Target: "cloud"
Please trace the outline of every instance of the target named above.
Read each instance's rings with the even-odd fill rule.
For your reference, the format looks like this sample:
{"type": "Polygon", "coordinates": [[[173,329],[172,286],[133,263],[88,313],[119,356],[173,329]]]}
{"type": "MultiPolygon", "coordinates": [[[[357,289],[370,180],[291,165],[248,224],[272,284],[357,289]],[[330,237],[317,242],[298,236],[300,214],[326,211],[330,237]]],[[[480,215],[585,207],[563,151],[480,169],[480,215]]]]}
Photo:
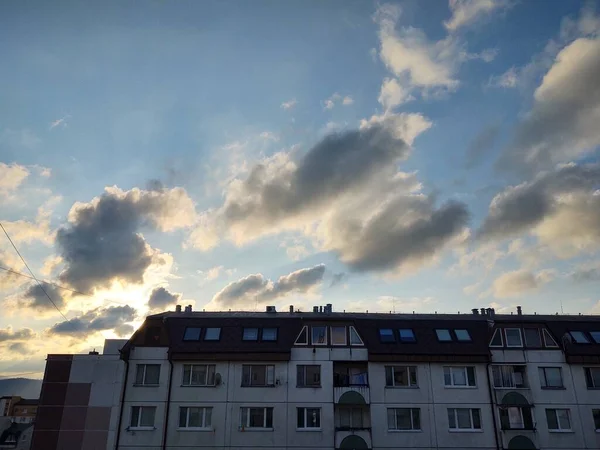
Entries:
{"type": "Polygon", "coordinates": [[[94,287],[109,286],[114,280],[141,284],[145,272],[152,264],[165,265],[165,258],[159,252],[151,248],[139,232],[143,227],[167,232],[192,226],[197,220],[194,203],[183,188],[164,189],[157,191],[146,191],[135,188],[129,191],[123,191],[115,187],[105,188],[105,193],[88,203],[77,203],[71,208],[68,218],[69,223],[58,230],[56,239],[65,267],[60,276],[61,282],[67,283],[76,289],[86,292],[94,287]]]}
{"type": "Polygon", "coordinates": [[[259,137],[265,140],[278,141],[279,139],[279,137],[274,133],[269,131],[265,131],[260,133],[259,137]]]}
{"type": "Polygon", "coordinates": [[[166,310],[168,307],[177,303],[180,302],[181,294],[174,293],[176,294],[171,293],[163,287],[159,287],[152,290],[151,294],[148,301],[148,307],[153,310],[166,310]]]}
{"type": "Polygon", "coordinates": [[[589,282],[600,281],[600,262],[593,262],[579,265],[570,275],[573,280],[578,283],[584,283],[589,282]]]}
{"type": "Polygon", "coordinates": [[[490,124],[482,129],[471,142],[468,147],[466,153],[466,162],[465,164],[466,168],[472,168],[478,165],[490,150],[492,150],[495,143],[499,135],[500,129],[499,125],[495,124],[490,124]]]}
{"type": "Polygon", "coordinates": [[[55,128],[60,126],[65,127],[67,127],[68,123],[67,124],[67,119],[71,117],[70,115],[66,115],[54,121],[50,124],[49,129],[51,130],[55,128]]]}
{"type": "Polygon", "coordinates": [[[64,296],[62,290],[54,285],[45,282],[41,282],[41,286],[38,284],[31,284],[27,289],[23,295],[19,298],[18,303],[19,308],[31,308],[41,312],[55,312],[55,309],[48,297],[50,297],[58,309],[62,311],[67,305],[67,297],[64,296]],[[45,291],[48,295],[48,296],[43,292],[45,291]]]}
{"type": "Polygon", "coordinates": [[[450,31],[457,31],[459,28],[470,25],[484,17],[489,15],[496,10],[509,6],[508,1],[498,0],[449,0],[449,7],[452,13],[451,18],[443,24],[450,31]]]}
{"type": "Polygon", "coordinates": [[[492,287],[493,294],[497,298],[506,298],[519,296],[524,293],[536,290],[545,284],[551,281],[554,277],[553,271],[548,270],[538,272],[537,274],[524,270],[518,270],[516,271],[506,272],[494,280],[492,287]]]}
{"type": "Polygon", "coordinates": [[[394,78],[385,78],[382,84],[378,101],[385,109],[387,111],[392,109],[399,105],[414,99],[410,94],[408,90],[401,86],[399,82],[394,78]]]}
{"type": "Polygon", "coordinates": [[[342,100],[342,105],[347,106],[352,105],[354,102],[353,98],[350,96],[345,96],[342,100]]]}
{"type": "Polygon", "coordinates": [[[354,103],[353,97],[349,96],[343,96],[336,92],[323,102],[324,109],[334,109],[335,105],[340,103],[344,106],[348,106],[354,103]]]}
{"type": "Polygon", "coordinates": [[[24,166],[14,163],[10,165],[0,162],[0,196],[6,195],[18,188],[29,175],[30,171],[24,166]]]}
{"type": "Polygon", "coordinates": [[[488,87],[494,87],[510,89],[511,88],[516,88],[519,82],[519,73],[516,67],[512,67],[500,75],[495,76],[491,76],[488,82],[488,87]]]}
{"type": "Polygon", "coordinates": [[[256,303],[261,304],[272,301],[275,301],[293,293],[306,293],[311,291],[321,284],[325,271],[325,265],[321,264],[313,267],[301,269],[280,277],[276,282],[274,282],[266,278],[261,274],[252,274],[238,280],[229,284],[215,295],[211,302],[212,306],[216,308],[247,307],[254,306],[256,303]]]}
{"type": "Polygon", "coordinates": [[[284,102],[281,104],[281,108],[285,110],[289,110],[295,107],[297,103],[296,99],[293,99],[286,102],[284,102]]]}
{"type": "Polygon", "coordinates": [[[10,326],[4,329],[0,329],[0,342],[5,342],[20,341],[29,340],[35,338],[36,336],[35,332],[29,328],[22,328],[17,330],[13,330],[10,326]]]}
{"type": "Polygon", "coordinates": [[[92,334],[102,331],[112,330],[121,335],[118,331],[128,330],[130,328],[122,328],[126,323],[133,321],[136,317],[136,311],[131,306],[126,305],[106,308],[99,307],[89,311],[82,315],[62,322],[57,323],[48,330],[49,334],[62,335],[66,335],[74,337],[84,338],[92,334]]]}
{"type": "Polygon", "coordinates": [[[340,284],[345,280],[347,279],[347,274],[343,272],[339,273],[336,273],[332,275],[331,283],[330,284],[330,288],[340,284]]]}

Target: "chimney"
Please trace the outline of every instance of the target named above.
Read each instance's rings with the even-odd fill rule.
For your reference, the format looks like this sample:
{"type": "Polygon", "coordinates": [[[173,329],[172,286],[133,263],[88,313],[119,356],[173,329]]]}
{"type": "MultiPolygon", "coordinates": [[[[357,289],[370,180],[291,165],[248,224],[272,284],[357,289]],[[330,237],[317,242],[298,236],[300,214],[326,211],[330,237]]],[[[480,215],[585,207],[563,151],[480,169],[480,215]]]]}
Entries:
{"type": "Polygon", "coordinates": [[[293,305],[289,305],[289,312],[292,313],[294,312],[294,307],[293,305]]]}
{"type": "Polygon", "coordinates": [[[481,308],[480,311],[481,311],[481,315],[486,315],[486,310],[485,308],[481,308]]]}
{"type": "Polygon", "coordinates": [[[317,306],[313,306],[313,313],[318,313],[319,311],[319,307],[317,306]]]}
{"type": "Polygon", "coordinates": [[[182,306],[180,305],[176,305],[176,311],[177,313],[181,313],[182,311],[182,306]]]}
{"type": "Polygon", "coordinates": [[[187,305],[184,310],[187,314],[188,313],[192,312],[192,305],[187,305]]]}
{"type": "Polygon", "coordinates": [[[517,306],[517,313],[518,315],[522,315],[522,308],[521,306],[517,306]]]}
{"type": "Polygon", "coordinates": [[[473,315],[479,315],[479,310],[476,308],[474,308],[471,310],[473,315]]]}
{"type": "Polygon", "coordinates": [[[332,305],[331,303],[327,303],[325,307],[325,311],[327,314],[331,314],[332,312],[332,305]]]}
{"type": "Polygon", "coordinates": [[[92,352],[91,350],[89,353],[89,355],[99,355],[99,354],[94,348],[92,352]]]}
{"type": "Polygon", "coordinates": [[[323,306],[320,306],[319,308],[319,312],[322,313],[323,313],[323,306]]]}
{"type": "Polygon", "coordinates": [[[492,318],[496,317],[495,316],[495,309],[493,308],[489,308],[488,311],[488,315],[492,318]]]}

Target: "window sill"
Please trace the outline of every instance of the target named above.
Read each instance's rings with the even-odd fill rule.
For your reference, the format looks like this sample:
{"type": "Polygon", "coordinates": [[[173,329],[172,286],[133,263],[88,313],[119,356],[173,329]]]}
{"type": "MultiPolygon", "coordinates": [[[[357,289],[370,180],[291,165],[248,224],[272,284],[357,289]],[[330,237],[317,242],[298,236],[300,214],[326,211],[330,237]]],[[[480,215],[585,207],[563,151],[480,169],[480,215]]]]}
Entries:
{"type": "Polygon", "coordinates": [[[217,386],[215,384],[209,385],[195,385],[191,384],[185,385],[186,384],[181,384],[180,387],[189,388],[187,387],[196,388],[213,388],[217,386]]]}
{"type": "Polygon", "coordinates": [[[153,426],[151,427],[129,427],[128,426],[127,431],[153,431],[157,428],[153,426]]]}
{"type": "Polygon", "coordinates": [[[242,383],[241,387],[246,388],[274,388],[278,386],[276,385],[243,385],[242,383]]]}
{"type": "Polygon", "coordinates": [[[179,427],[178,426],[177,431],[188,432],[213,432],[214,430],[213,428],[197,427],[179,427]]]}
{"type": "Polygon", "coordinates": [[[417,430],[404,430],[388,429],[387,431],[390,433],[419,433],[423,431],[421,429],[417,430]]]}
{"type": "Polygon", "coordinates": [[[459,386],[445,385],[444,387],[447,389],[477,389],[477,386],[459,386]]]}
{"type": "Polygon", "coordinates": [[[565,390],[567,389],[563,386],[559,387],[546,387],[542,386],[541,389],[544,390],[565,390]]]}
{"type": "Polygon", "coordinates": [[[548,429],[549,433],[574,433],[574,431],[572,430],[552,430],[548,429]]]}
{"type": "Polygon", "coordinates": [[[318,389],[323,387],[320,385],[313,385],[315,386],[307,385],[297,385],[296,388],[304,389],[305,388],[311,388],[318,389]]]}
{"type": "Polygon", "coordinates": [[[528,390],[531,388],[527,387],[507,387],[501,386],[503,387],[498,387],[494,386],[494,389],[501,390],[528,390]]]}
{"type": "Polygon", "coordinates": [[[320,432],[323,430],[320,428],[296,428],[296,431],[299,432],[320,432]]]}
{"type": "Polygon", "coordinates": [[[134,382],[133,386],[136,387],[158,387],[161,385],[159,384],[135,384],[134,382]]]}
{"type": "Polygon", "coordinates": [[[238,428],[238,431],[243,432],[273,432],[274,430],[274,428],[238,428]]]}
{"type": "Polygon", "coordinates": [[[419,386],[385,386],[385,389],[411,389],[416,390],[414,389],[419,389],[419,386]]]}
{"type": "Polygon", "coordinates": [[[482,433],[483,431],[483,429],[449,429],[448,431],[452,433],[482,433]]]}

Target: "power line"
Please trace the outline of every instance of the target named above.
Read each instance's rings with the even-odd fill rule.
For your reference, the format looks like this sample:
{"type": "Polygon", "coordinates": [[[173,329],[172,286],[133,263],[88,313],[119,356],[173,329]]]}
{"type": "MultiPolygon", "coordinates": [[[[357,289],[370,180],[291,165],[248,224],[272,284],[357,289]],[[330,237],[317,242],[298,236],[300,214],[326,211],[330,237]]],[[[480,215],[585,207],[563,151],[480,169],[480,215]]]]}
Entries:
{"type": "MultiPolygon", "coordinates": [[[[69,288],[58,284],[53,282],[43,281],[47,284],[52,285],[60,289],[66,290],[80,295],[85,296],[93,297],[93,295],[89,294],[69,288]]],[[[3,270],[10,273],[24,277],[30,279],[35,280],[35,278],[31,276],[15,270],[6,267],[0,266],[0,270],[3,270]]]]}
{"type": "Polygon", "coordinates": [[[48,294],[41,283],[35,276],[29,266],[25,260],[12,240],[4,227],[0,221],[0,226],[16,252],[28,270],[32,277],[37,283],[40,288],[52,304],[54,307],[65,320],[68,321],[67,317],[63,314],[55,303],[52,299],[48,294]]]}

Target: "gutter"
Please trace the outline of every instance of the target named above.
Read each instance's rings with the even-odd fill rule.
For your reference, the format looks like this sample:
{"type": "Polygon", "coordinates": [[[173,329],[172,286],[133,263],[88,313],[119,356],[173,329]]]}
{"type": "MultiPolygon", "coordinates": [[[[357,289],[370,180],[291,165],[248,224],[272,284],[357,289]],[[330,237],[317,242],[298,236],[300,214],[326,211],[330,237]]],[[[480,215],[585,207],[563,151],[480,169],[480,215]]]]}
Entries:
{"type": "MultiPolygon", "coordinates": [[[[121,395],[120,409],[117,427],[117,431],[115,443],[115,450],[118,450],[121,432],[124,407],[124,402],[126,389],[127,385],[129,370],[129,363],[128,358],[123,358],[125,365],[125,374],[123,387],[121,395]]],[[[123,354],[120,355],[123,356],[123,354]]]]}
{"type": "Polygon", "coordinates": [[[169,382],[168,388],[167,399],[165,409],[166,407],[165,415],[163,431],[162,448],[164,450],[166,450],[167,438],[168,427],[170,407],[171,399],[172,383],[172,379],[174,367],[173,363],[171,359],[170,353],[168,360],[170,365],[169,382]]]}
{"type": "Polygon", "coordinates": [[[494,432],[495,442],[497,450],[501,450],[498,433],[498,428],[496,420],[496,416],[495,403],[490,378],[490,368],[491,364],[489,361],[486,365],[486,378],[490,400],[490,407],[491,405],[494,432]]]}

